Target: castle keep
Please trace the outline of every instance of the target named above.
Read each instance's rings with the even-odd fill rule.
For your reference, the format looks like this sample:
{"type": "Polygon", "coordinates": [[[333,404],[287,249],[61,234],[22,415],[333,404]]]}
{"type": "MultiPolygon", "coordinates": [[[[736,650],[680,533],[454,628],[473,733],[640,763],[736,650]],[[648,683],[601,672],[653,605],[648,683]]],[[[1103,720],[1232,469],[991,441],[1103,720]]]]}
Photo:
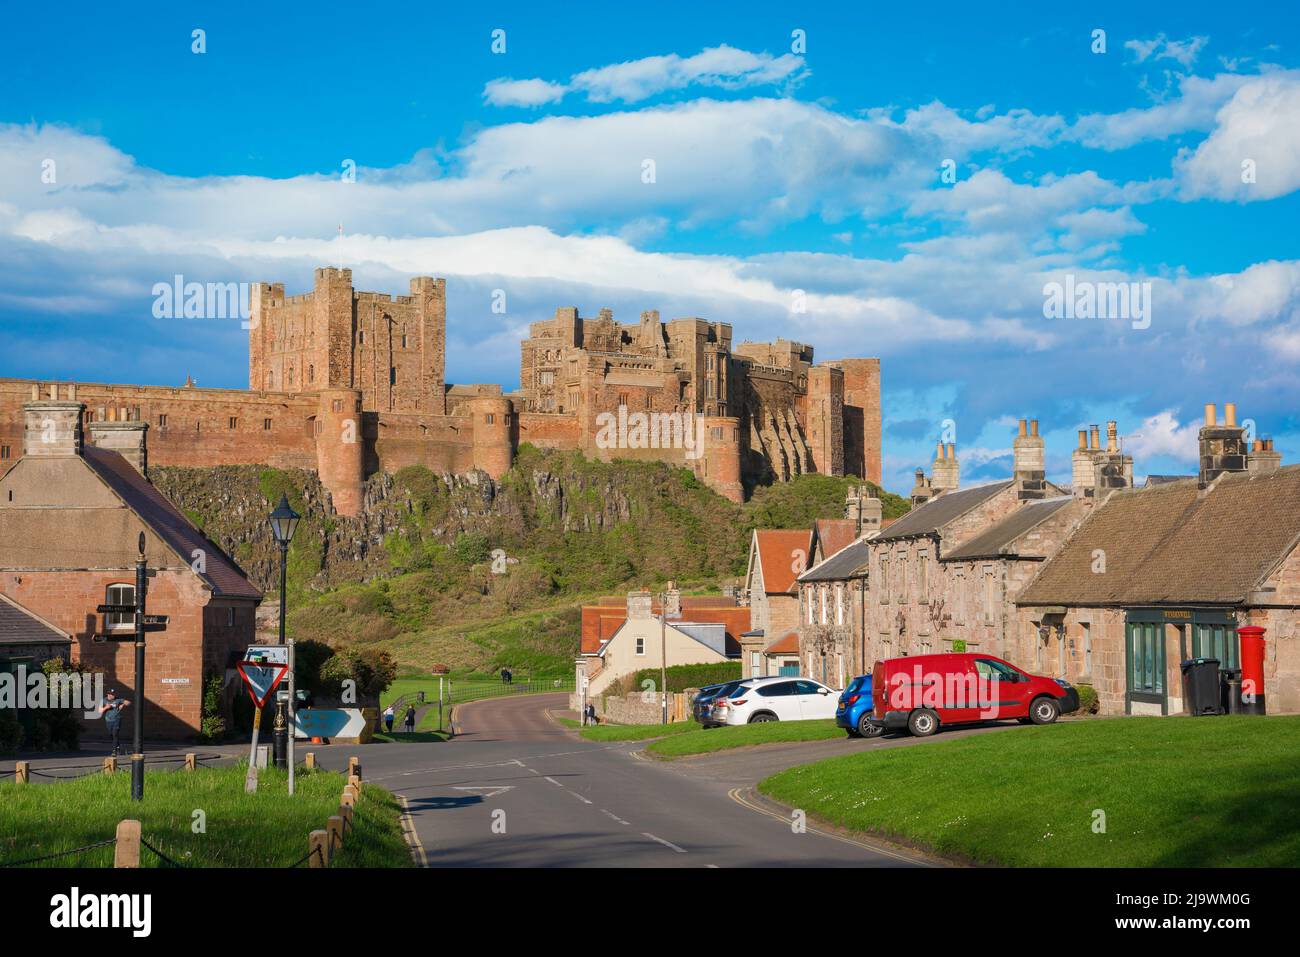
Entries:
{"type": "Polygon", "coordinates": [[[446,292],[444,279],[414,277],[407,296],[355,291],[349,269],[320,268],[311,292],[288,297],[281,282],[252,288],[248,390],[77,383],[0,379],[0,475],[13,466],[23,445],[23,404],[37,399],[83,403],[86,423],[141,422],[150,427],[148,454],[153,464],[199,467],[242,463],[317,470],[341,515],[360,511],[365,476],[416,464],[455,474],[479,469],[496,478],[509,468],[519,442],[555,449],[577,449],[594,458],[660,458],[691,469],[719,493],[740,502],[745,486],[813,471],[880,479],[879,359],[847,359],[814,366],[811,346],[783,341],[732,345],[730,325],[691,318],[661,322],[656,312],[644,312],[636,325],[619,324],[606,309],[595,320],[580,318],[575,308],[559,309],[553,319],[533,324],[521,348],[521,388],[506,394],[499,385],[448,385],[445,380],[446,292]],[[653,414],[654,442],[623,441],[632,413],[653,414]],[[660,441],[656,426],[662,421],[673,441],[660,441]],[[702,438],[681,442],[683,425],[702,438]],[[624,429],[601,428],[621,418],[624,429]]]}

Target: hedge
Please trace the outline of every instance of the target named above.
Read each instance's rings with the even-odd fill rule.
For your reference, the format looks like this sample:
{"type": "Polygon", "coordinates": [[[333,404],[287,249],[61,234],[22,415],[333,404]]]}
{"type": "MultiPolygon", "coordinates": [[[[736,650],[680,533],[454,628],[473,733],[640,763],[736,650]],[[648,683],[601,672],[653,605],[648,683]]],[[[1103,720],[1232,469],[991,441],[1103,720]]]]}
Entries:
{"type": "MultiPolygon", "coordinates": [[[[735,662],[681,665],[668,667],[666,672],[667,690],[675,693],[684,691],[688,688],[697,688],[742,678],[741,662],[735,662]]],[[[637,671],[632,680],[632,691],[648,689],[659,690],[661,673],[659,668],[650,668],[637,671]],[[652,682],[650,686],[645,685],[646,680],[652,682]]]]}

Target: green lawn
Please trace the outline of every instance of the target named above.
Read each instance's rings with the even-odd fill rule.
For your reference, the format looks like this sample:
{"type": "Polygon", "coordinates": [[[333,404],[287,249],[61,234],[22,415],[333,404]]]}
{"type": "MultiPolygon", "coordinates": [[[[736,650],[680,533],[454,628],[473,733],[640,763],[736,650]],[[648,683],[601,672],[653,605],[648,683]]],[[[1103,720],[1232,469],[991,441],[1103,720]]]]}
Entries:
{"type": "MultiPolygon", "coordinates": [[[[294,798],[287,797],[287,772],[273,768],[261,769],[257,794],[244,794],[244,765],[192,771],[147,771],[143,802],[130,801],[130,774],[90,775],[76,780],[41,784],[0,783],[0,865],[80,847],[113,837],[120,819],[141,820],[143,840],[182,865],[194,867],[282,868],[293,864],[309,853],[309,831],[325,828],[328,816],[336,814],[345,777],[335,772],[298,770],[294,798]],[[204,833],[193,833],[198,811],[203,811],[204,833]]],[[[354,813],[355,831],[336,854],[332,867],[409,867],[413,864],[399,824],[400,807],[391,793],[373,785],[364,785],[354,813]]],[[[78,867],[112,867],[112,845],[31,866],[78,867]]],[[[142,848],[141,866],[160,867],[159,856],[142,848]]]]}
{"type": "MultiPolygon", "coordinates": [[[[444,709],[448,704],[461,704],[484,698],[506,695],[568,692],[573,690],[574,678],[572,674],[563,677],[538,677],[527,683],[519,679],[508,686],[498,678],[454,678],[443,682],[444,709]]],[[[419,690],[426,693],[425,703],[435,705],[439,699],[439,680],[435,677],[397,677],[381,697],[381,709],[404,695],[410,696],[410,702],[414,703],[419,690]]]]}
{"type": "Polygon", "coordinates": [[[1300,716],[1299,717],[1129,718],[1012,729],[989,735],[868,751],[790,769],[759,782],[761,792],[837,825],[915,843],[975,862],[1013,866],[1125,867],[1300,866],[1300,716]]]}
{"type": "Polygon", "coordinates": [[[624,741],[634,741],[693,733],[700,730],[700,726],[692,721],[670,723],[666,725],[661,723],[637,725],[602,724],[586,727],[580,732],[580,736],[587,740],[611,742],[624,741]]]}
{"type": "Polygon", "coordinates": [[[674,758],[741,747],[774,743],[812,741],[844,737],[846,731],[837,727],[832,719],[818,720],[771,722],[703,729],[689,723],[683,724],[684,728],[696,728],[685,733],[654,742],[646,747],[647,752],[661,758],[674,758]]]}

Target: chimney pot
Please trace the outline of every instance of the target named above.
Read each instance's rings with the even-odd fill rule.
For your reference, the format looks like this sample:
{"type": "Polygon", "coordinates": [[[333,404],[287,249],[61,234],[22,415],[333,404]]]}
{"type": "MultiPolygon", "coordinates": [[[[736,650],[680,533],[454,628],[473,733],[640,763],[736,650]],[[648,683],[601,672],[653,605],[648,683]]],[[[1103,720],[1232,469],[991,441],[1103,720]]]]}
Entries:
{"type": "Polygon", "coordinates": [[[945,458],[944,445],[940,440],[937,444],[935,457],[937,461],[945,458]]]}
{"type": "Polygon", "coordinates": [[[1037,419],[1030,419],[1030,434],[1033,436],[1038,436],[1039,432],[1039,423],[1037,419]]]}
{"type": "Polygon", "coordinates": [[[1024,418],[1020,418],[1018,424],[1018,435],[1023,437],[1027,435],[1027,420],[1024,418]]]}
{"type": "Polygon", "coordinates": [[[1217,420],[1217,410],[1215,405],[1206,403],[1205,408],[1205,427],[1215,427],[1217,420]]]}
{"type": "Polygon", "coordinates": [[[1087,430],[1078,430],[1078,449],[1083,450],[1087,450],[1087,430]]]}
{"type": "Polygon", "coordinates": [[[951,460],[956,460],[955,449],[955,443],[948,443],[947,448],[947,458],[951,460]]]}
{"type": "Polygon", "coordinates": [[[1100,439],[1099,435],[1100,431],[1100,427],[1096,424],[1092,424],[1090,427],[1090,449],[1095,450],[1100,450],[1100,439]]]}
{"type": "Polygon", "coordinates": [[[1235,403],[1225,403],[1224,412],[1224,425],[1231,427],[1236,427],[1236,410],[1235,403]]]}

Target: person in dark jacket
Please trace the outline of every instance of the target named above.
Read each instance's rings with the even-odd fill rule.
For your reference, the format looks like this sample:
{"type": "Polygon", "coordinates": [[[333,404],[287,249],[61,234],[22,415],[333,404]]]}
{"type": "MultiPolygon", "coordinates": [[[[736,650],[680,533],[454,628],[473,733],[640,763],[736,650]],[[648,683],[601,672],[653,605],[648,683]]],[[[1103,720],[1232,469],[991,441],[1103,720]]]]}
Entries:
{"type": "Polygon", "coordinates": [[[404,724],[404,730],[408,733],[413,733],[415,729],[415,724],[416,710],[414,705],[410,705],[405,713],[404,724]]]}
{"type": "Polygon", "coordinates": [[[122,709],[129,705],[129,701],[117,697],[114,689],[109,689],[99,711],[111,736],[112,742],[112,756],[119,755],[120,745],[119,739],[122,721],[122,709]]]}

